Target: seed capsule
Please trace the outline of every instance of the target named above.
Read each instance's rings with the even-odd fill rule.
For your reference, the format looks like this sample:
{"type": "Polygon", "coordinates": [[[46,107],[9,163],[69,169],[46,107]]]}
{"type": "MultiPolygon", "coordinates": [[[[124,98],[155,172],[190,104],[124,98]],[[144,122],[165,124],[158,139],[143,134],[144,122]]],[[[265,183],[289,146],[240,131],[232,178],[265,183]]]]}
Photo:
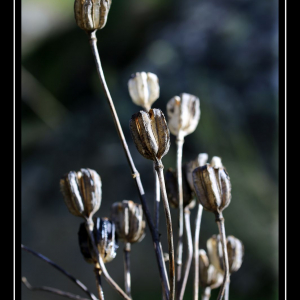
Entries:
{"type": "Polygon", "coordinates": [[[201,249],[200,251],[199,249],[199,280],[200,284],[203,288],[208,287],[212,289],[218,288],[222,283],[223,281],[223,274],[219,272],[218,271],[213,265],[209,263],[209,260],[205,251],[205,250],[201,249]]]}
{"type": "Polygon", "coordinates": [[[107,18],[111,4],[112,0],[75,0],[74,7],[75,19],[78,26],[82,29],[88,32],[94,31],[103,28],[107,22],[107,18]]]}
{"type": "Polygon", "coordinates": [[[151,109],[151,105],[158,99],[160,92],[159,82],[158,78],[155,74],[151,73],[142,72],[133,74],[131,79],[129,80],[128,85],[129,93],[134,103],[144,108],[147,112],[151,109]]]}
{"type": "Polygon", "coordinates": [[[192,191],[194,191],[194,186],[192,173],[195,168],[205,165],[208,159],[208,154],[206,153],[200,153],[196,159],[191,161],[184,165],[184,168],[187,181],[192,191]]]}
{"type": "Polygon", "coordinates": [[[244,251],[244,247],[241,241],[233,236],[228,236],[227,239],[227,248],[229,264],[229,269],[230,273],[232,273],[238,271],[241,266],[243,259],[244,251]]]}
{"type": "Polygon", "coordinates": [[[133,115],[130,121],[130,128],[132,137],[139,153],[146,158],[155,161],[160,160],[168,152],[170,145],[170,136],[169,131],[164,115],[160,109],[151,109],[148,114],[146,111],[141,111],[133,115]]]}
{"type": "MultiPolygon", "coordinates": [[[[100,255],[105,263],[110,261],[115,258],[116,254],[116,250],[118,249],[117,236],[115,232],[115,224],[107,218],[95,218],[95,225],[93,231],[94,239],[100,255]]],[[[92,245],[86,230],[85,223],[81,223],[78,234],[80,249],[81,252],[87,262],[97,264],[97,258],[94,253],[92,245]]]]}
{"type": "Polygon", "coordinates": [[[194,186],[198,201],[202,204],[205,209],[214,213],[218,216],[229,204],[231,200],[231,188],[230,179],[225,169],[221,167],[222,168],[215,168],[208,164],[204,165],[206,166],[199,167],[194,170],[192,174],[193,176],[194,186]]]}
{"type": "MultiPolygon", "coordinates": [[[[165,180],[166,188],[168,199],[170,206],[174,208],[178,208],[179,203],[178,196],[178,190],[177,175],[176,171],[171,168],[169,168],[165,173],[165,180]]],[[[185,207],[190,204],[193,200],[194,198],[185,176],[185,172],[183,170],[182,174],[183,174],[182,178],[183,196],[183,206],[185,207]]]]}
{"type": "Polygon", "coordinates": [[[199,98],[190,94],[184,93],[179,96],[173,97],[167,104],[168,124],[170,131],[173,135],[183,137],[193,132],[196,128],[198,124],[200,117],[200,103],[199,98]]]}
{"type": "Polygon", "coordinates": [[[224,272],[223,259],[223,255],[222,246],[221,242],[220,235],[214,235],[209,239],[207,241],[207,245],[208,255],[211,263],[218,271],[223,273],[224,272]]]}
{"type": "Polygon", "coordinates": [[[144,238],[145,234],[145,230],[146,224],[142,208],[142,206],[133,202],[134,201],[123,200],[122,202],[118,202],[113,204],[111,210],[111,220],[115,223],[116,229],[117,235],[118,233],[118,238],[126,243],[133,243],[140,242],[144,238]]]}
{"type": "Polygon", "coordinates": [[[101,199],[102,193],[101,187],[102,185],[100,176],[98,175],[96,171],[89,169],[82,169],[78,172],[72,171],[65,175],[63,177],[60,182],[61,191],[64,197],[64,200],[70,212],[71,213],[76,216],[79,216],[90,219],[99,208],[101,203],[101,199]]]}

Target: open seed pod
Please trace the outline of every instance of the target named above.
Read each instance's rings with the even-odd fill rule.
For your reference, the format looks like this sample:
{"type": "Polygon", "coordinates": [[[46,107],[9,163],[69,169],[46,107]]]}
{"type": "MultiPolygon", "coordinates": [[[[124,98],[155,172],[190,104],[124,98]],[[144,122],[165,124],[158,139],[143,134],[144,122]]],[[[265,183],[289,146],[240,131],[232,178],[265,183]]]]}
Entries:
{"type": "Polygon", "coordinates": [[[224,168],[222,167],[219,168],[213,167],[209,164],[204,165],[206,166],[199,167],[195,169],[192,173],[193,177],[194,185],[196,195],[199,202],[205,209],[214,213],[219,216],[226,207],[230,204],[231,198],[231,185],[229,176],[224,168]]]}
{"type": "Polygon", "coordinates": [[[102,192],[101,188],[102,186],[101,179],[97,172],[93,170],[89,169],[82,169],[78,172],[72,171],[62,177],[60,181],[60,185],[61,191],[64,197],[64,200],[70,212],[71,213],[76,216],[80,216],[84,218],[91,218],[98,209],[100,208],[102,192]]]}
{"type": "Polygon", "coordinates": [[[129,80],[128,85],[129,93],[134,103],[144,108],[148,112],[151,108],[151,106],[159,97],[160,90],[158,78],[155,74],[148,72],[149,73],[143,72],[138,72],[133,74],[131,79],[129,80]]]}
{"type": "MultiPolygon", "coordinates": [[[[98,251],[102,258],[104,263],[109,262],[115,258],[116,254],[116,250],[118,249],[117,236],[115,230],[115,224],[107,218],[96,218],[94,221],[95,225],[93,231],[95,241],[98,251]]],[[[97,264],[97,259],[95,256],[91,242],[89,238],[86,230],[85,223],[81,223],[78,234],[80,249],[81,252],[87,262],[97,264]]]]}
{"type": "Polygon", "coordinates": [[[168,152],[170,145],[170,135],[169,131],[164,115],[160,109],[153,108],[149,112],[141,111],[133,115],[130,121],[130,129],[132,137],[139,153],[146,158],[155,161],[160,160],[168,152]]]}
{"type": "MultiPolygon", "coordinates": [[[[171,168],[169,168],[165,173],[165,178],[166,190],[169,202],[171,207],[176,208],[178,208],[179,203],[178,196],[178,190],[177,175],[176,171],[171,168]]],[[[185,176],[185,172],[183,170],[182,174],[183,174],[182,178],[183,198],[183,206],[185,207],[190,204],[193,200],[194,198],[185,176]]]]}
{"type": "Polygon", "coordinates": [[[141,204],[137,204],[132,201],[128,200],[124,200],[121,202],[117,202],[112,205],[111,210],[111,219],[115,224],[118,238],[126,243],[133,243],[140,242],[144,238],[145,234],[145,230],[146,224],[141,204]]]}
{"type": "Polygon", "coordinates": [[[179,96],[174,96],[167,104],[168,125],[171,133],[176,136],[182,138],[187,135],[193,132],[196,128],[198,124],[200,117],[200,103],[199,98],[193,95],[185,93],[183,93],[179,96]]]}
{"type": "Polygon", "coordinates": [[[85,31],[90,32],[103,28],[107,22],[107,18],[111,4],[112,0],[75,0],[74,7],[75,19],[78,26],[85,31]]]}
{"type": "Polygon", "coordinates": [[[197,158],[185,164],[184,164],[183,168],[185,172],[183,174],[185,173],[186,178],[191,190],[194,191],[194,186],[192,172],[193,172],[195,168],[205,165],[208,159],[208,154],[206,153],[200,153],[197,157],[197,158]]]}
{"type": "Polygon", "coordinates": [[[201,249],[200,251],[199,249],[199,281],[200,285],[204,288],[207,287],[211,287],[209,288],[213,289],[217,288],[222,284],[224,275],[221,273],[211,264],[210,263],[206,253],[205,250],[201,249]]]}

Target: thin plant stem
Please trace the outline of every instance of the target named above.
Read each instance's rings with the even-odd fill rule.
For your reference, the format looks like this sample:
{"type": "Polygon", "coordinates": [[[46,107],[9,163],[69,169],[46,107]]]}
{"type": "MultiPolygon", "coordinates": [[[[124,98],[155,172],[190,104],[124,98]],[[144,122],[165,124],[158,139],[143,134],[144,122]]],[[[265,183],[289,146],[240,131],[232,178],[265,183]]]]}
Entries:
{"type": "Polygon", "coordinates": [[[229,300],[229,292],[230,284],[230,280],[227,281],[229,282],[227,282],[225,291],[224,300],[229,300]]]}
{"type": "Polygon", "coordinates": [[[209,300],[211,295],[211,289],[210,287],[206,287],[203,292],[202,295],[202,300],[209,300]]]}
{"type": "Polygon", "coordinates": [[[153,168],[155,180],[155,196],[154,213],[154,222],[156,230],[159,232],[159,216],[160,198],[160,188],[158,176],[155,169],[155,162],[153,162],[153,168]]]}
{"type": "Polygon", "coordinates": [[[159,239],[158,232],[155,228],[150,212],[147,205],[145,195],[140,176],[135,166],[129,149],[119,121],[115,107],[105,80],[104,74],[102,68],[98,50],[97,45],[96,31],[92,32],[88,33],[90,43],[96,66],[100,81],[109,105],[114,122],[126,156],[131,172],[132,176],[135,181],[138,192],[149,229],[151,233],[152,238],[157,261],[162,288],[166,299],[169,299],[169,289],[168,285],[167,274],[163,265],[164,263],[162,250],[159,239]]]}
{"type": "Polygon", "coordinates": [[[124,277],[125,291],[128,296],[131,297],[131,282],[130,265],[130,257],[131,245],[130,243],[126,243],[124,249],[124,277]]]}
{"type": "Polygon", "coordinates": [[[161,160],[158,160],[156,164],[155,168],[157,172],[160,184],[161,189],[161,193],[164,206],[166,220],[167,228],[168,241],[169,259],[169,264],[170,286],[170,295],[169,299],[174,300],[175,294],[175,270],[174,251],[173,236],[172,223],[170,210],[166,191],[163,170],[163,166],[161,162],[161,160]]]}
{"type": "Polygon", "coordinates": [[[98,300],[96,296],[88,290],[88,289],[84,284],[69,273],[48,258],[41,254],[37,252],[22,244],[21,245],[21,249],[30,253],[41,259],[46,262],[59,271],[66,276],[73,282],[88,295],[90,299],[94,300],[98,300]]]}
{"type": "Polygon", "coordinates": [[[41,287],[34,287],[27,281],[26,277],[22,277],[22,281],[23,283],[29,290],[34,291],[43,291],[48,292],[71,299],[80,300],[88,300],[87,298],[83,298],[77,295],[72,294],[68,292],[65,292],[61,290],[55,288],[43,286],[41,287]]]}
{"type": "Polygon", "coordinates": [[[195,227],[194,246],[194,300],[198,300],[199,298],[199,247],[200,231],[202,215],[203,210],[203,206],[200,204],[198,204],[198,209],[195,223],[195,227]]]}
{"type": "Polygon", "coordinates": [[[223,297],[225,292],[226,284],[229,279],[229,267],[227,250],[226,239],[225,227],[224,220],[222,213],[218,214],[216,214],[216,221],[218,225],[220,235],[221,239],[222,249],[223,255],[224,275],[223,283],[222,284],[220,288],[217,300],[221,300],[223,297]]]}
{"type": "Polygon", "coordinates": [[[101,274],[101,270],[97,267],[95,267],[94,272],[95,272],[96,280],[96,284],[98,292],[99,298],[99,300],[105,300],[104,295],[103,289],[102,286],[101,274]]]}
{"type": "MultiPolygon", "coordinates": [[[[178,238],[176,258],[177,274],[177,287],[178,289],[180,285],[179,282],[181,281],[182,265],[183,242],[183,234],[184,228],[183,223],[184,223],[183,208],[183,198],[182,177],[182,152],[184,140],[183,138],[180,138],[180,133],[177,137],[176,143],[177,147],[177,162],[176,166],[177,174],[178,196],[178,238]]],[[[178,296],[179,295],[179,291],[178,290],[177,295],[178,296]]]]}
{"type": "Polygon", "coordinates": [[[185,223],[185,229],[187,241],[187,247],[188,249],[187,258],[184,269],[183,274],[182,283],[180,284],[179,295],[179,300],[182,300],[184,295],[185,290],[191,265],[193,256],[193,246],[191,229],[190,224],[190,210],[186,207],[184,211],[185,223]]]}
{"type": "Polygon", "coordinates": [[[102,273],[104,277],[107,281],[123,298],[127,300],[131,300],[131,296],[130,298],[119,286],[110,276],[108,272],[102,259],[101,255],[100,255],[96,245],[93,233],[93,222],[91,219],[87,219],[86,222],[86,229],[89,237],[96,257],[102,273]]]}

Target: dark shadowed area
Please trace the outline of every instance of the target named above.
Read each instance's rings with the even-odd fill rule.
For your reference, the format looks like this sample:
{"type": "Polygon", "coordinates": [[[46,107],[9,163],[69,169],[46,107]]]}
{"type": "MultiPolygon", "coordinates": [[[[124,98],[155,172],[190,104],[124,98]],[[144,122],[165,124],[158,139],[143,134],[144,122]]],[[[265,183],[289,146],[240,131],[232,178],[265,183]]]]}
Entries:
{"type": "MultiPolygon", "coordinates": [[[[143,71],[158,74],[160,85],[160,98],[152,105],[166,113],[166,103],[174,96],[184,92],[200,97],[201,118],[196,131],[186,137],[183,152],[183,163],[195,158],[200,152],[208,153],[209,157],[220,156],[230,176],[232,185],[232,202],[224,212],[227,235],[233,235],[244,242],[245,254],[241,269],[231,277],[230,300],[278,300],[278,18],[278,1],[223,0],[126,0],[113,0],[106,27],[97,32],[98,46],[106,79],[136,166],[140,173],[150,209],[154,208],[154,187],[152,162],[143,158],[136,149],[129,132],[129,121],[132,115],[141,109],[133,104],[128,92],[127,83],[132,73],[143,71]]],[[[22,0],[22,7],[22,223],[22,243],[45,255],[86,284],[93,293],[97,294],[92,266],[85,262],[80,252],[77,233],[82,220],[69,213],[59,189],[59,180],[63,174],[85,168],[95,169],[102,178],[102,205],[96,216],[109,217],[112,203],[124,200],[132,200],[139,203],[138,195],[99,81],[86,34],[76,25],[73,12],[73,0],[22,0]]],[[[138,300],[161,299],[160,282],[149,229],[143,241],[132,246],[132,297],[138,300]]],[[[22,273],[33,286],[49,286],[85,296],[72,282],[45,263],[27,253],[22,252],[22,273]]],[[[206,249],[206,240],[219,232],[212,213],[204,211],[200,236],[200,248],[206,249]]],[[[113,278],[123,287],[123,244],[120,242],[117,257],[106,266],[113,278]]],[[[43,292],[32,292],[22,286],[22,300],[55,300],[61,297],[43,292]]],[[[176,166],[176,149],[174,136],[172,136],[170,152],[163,158],[165,169],[176,166]]],[[[160,229],[163,248],[167,253],[167,240],[163,207],[161,207],[160,229]]],[[[122,298],[104,281],[105,299],[114,300],[122,298]]],[[[193,293],[193,273],[191,270],[184,299],[191,300],[193,293]]],[[[172,209],[175,246],[177,242],[177,211],[172,209]]],[[[192,211],[191,219],[193,232],[196,211],[192,211]]],[[[216,299],[218,290],[213,290],[211,299],[216,299]]]]}

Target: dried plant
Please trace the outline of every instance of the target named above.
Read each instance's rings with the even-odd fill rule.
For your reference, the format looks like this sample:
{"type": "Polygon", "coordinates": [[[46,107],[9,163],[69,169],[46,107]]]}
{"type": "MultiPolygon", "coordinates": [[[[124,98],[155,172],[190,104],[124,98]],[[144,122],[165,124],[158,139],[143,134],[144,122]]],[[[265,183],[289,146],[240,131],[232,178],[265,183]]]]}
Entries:
{"type": "MultiPolygon", "coordinates": [[[[214,156],[208,165],[208,154],[200,153],[197,158],[182,165],[184,137],[196,130],[200,119],[200,100],[196,96],[186,93],[171,98],[167,105],[168,123],[160,109],[150,107],[159,98],[160,90],[158,76],[149,72],[136,72],[128,82],[129,94],[133,102],[144,109],[132,115],[129,125],[133,141],[138,151],[144,158],[152,160],[155,174],[154,219],[149,210],[140,175],[136,168],[126,140],[111,96],[105,80],[98,51],[96,33],[98,29],[102,29],[106,23],[112,0],[75,0],[74,8],[76,21],[79,27],[87,33],[99,78],[111,112],[141,203],[125,200],[112,204],[110,217],[95,218],[94,214],[100,209],[102,198],[102,185],[100,177],[95,170],[84,168],[77,172],[72,171],[63,176],[60,182],[61,191],[66,205],[70,213],[83,218],[85,222],[80,225],[78,234],[80,251],[87,262],[94,265],[99,299],[104,300],[104,294],[101,281],[102,275],[123,299],[132,299],[130,268],[130,258],[131,244],[142,241],[145,236],[146,222],[149,229],[153,243],[161,285],[163,300],[183,300],[191,266],[192,260],[194,256],[194,300],[199,300],[199,286],[202,287],[202,299],[209,299],[211,289],[220,287],[218,300],[229,297],[229,275],[240,268],[244,251],[242,242],[230,235],[226,240],[223,211],[231,202],[231,186],[230,179],[220,157],[214,156]],[[200,227],[203,209],[215,213],[220,235],[214,236],[207,241],[208,257],[204,250],[199,250],[200,227]],[[124,243],[124,281],[125,291],[112,279],[104,265],[116,257],[118,248],[118,239],[124,243]],[[176,170],[170,169],[164,174],[162,159],[168,153],[170,146],[170,131],[176,138],[177,155],[176,160],[176,170]],[[159,211],[160,195],[164,206],[168,245],[168,254],[164,255],[160,240],[159,227],[159,211]],[[178,243],[174,251],[172,218],[169,205],[178,210],[178,243]],[[196,198],[198,202],[198,210],[195,222],[195,233],[193,242],[189,211],[196,205],[196,198]],[[182,269],[182,259],[185,252],[186,261],[182,269]],[[166,268],[166,261],[169,261],[169,277],[166,268]],[[184,232],[186,237],[186,249],[183,243],[184,232]]],[[[84,290],[88,297],[93,300],[98,299],[81,282],[47,258],[21,244],[22,249],[35,255],[56,268],[84,290]]],[[[50,287],[32,287],[24,276],[22,282],[31,290],[42,290],[73,299],[84,299],[79,296],[50,287]]]]}

